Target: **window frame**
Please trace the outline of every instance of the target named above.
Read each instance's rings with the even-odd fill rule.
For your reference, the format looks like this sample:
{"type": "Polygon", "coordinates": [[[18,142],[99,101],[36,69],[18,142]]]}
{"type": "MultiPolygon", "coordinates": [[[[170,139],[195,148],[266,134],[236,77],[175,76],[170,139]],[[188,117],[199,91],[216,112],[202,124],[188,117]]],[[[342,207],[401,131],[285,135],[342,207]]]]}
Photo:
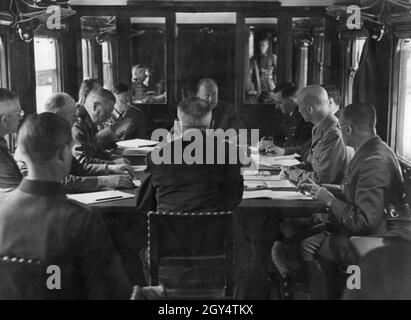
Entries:
{"type": "Polygon", "coordinates": [[[7,35],[3,34],[0,33],[0,39],[2,50],[1,49],[0,52],[2,51],[3,55],[0,55],[0,70],[6,70],[0,74],[0,87],[7,88],[8,88],[9,84],[8,69],[8,58],[7,47],[7,43],[6,39],[7,35]]]}

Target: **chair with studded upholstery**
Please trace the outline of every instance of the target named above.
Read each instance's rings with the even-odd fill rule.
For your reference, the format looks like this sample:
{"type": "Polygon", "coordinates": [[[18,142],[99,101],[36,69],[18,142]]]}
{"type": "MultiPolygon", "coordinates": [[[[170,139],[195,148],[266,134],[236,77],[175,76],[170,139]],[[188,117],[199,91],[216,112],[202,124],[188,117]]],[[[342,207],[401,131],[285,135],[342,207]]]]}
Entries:
{"type": "Polygon", "coordinates": [[[225,212],[203,212],[191,213],[155,212],[148,212],[148,257],[150,273],[150,286],[163,285],[168,299],[226,299],[231,297],[233,293],[233,211],[225,212]]]}

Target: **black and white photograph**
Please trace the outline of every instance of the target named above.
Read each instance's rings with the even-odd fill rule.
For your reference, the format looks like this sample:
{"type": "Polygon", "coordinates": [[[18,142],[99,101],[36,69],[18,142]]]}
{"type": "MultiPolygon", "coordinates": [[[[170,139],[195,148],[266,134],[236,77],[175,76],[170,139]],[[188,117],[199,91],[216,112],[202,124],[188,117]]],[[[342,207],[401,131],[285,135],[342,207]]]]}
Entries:
{"type": "Polygon", "coordinates": [[[262,310],[285,300],[411,300],[411,0],[0,0],[0,300],[134,300],[155,319],[236,318],[264,319],[262,310]]]}

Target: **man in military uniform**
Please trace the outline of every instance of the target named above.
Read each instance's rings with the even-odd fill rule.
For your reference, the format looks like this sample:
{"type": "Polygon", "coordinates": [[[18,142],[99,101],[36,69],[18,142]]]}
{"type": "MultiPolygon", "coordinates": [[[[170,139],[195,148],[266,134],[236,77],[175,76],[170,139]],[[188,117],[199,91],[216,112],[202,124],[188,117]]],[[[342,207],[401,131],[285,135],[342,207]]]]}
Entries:
{"type": "Polygon", "coordinates": [[[135,65],[132,69],[132,91],[133,103],[145,103],[146,100],[148,96],[147,94],[148,86],[146,83],[147,75],[147,69],[141,65],[135,65]]]}
{"type": "Polygon", "coordinates": [[[97,126],[100,125],[109,118],[113,110],[115,102],[115,97],[111,92],[105,89],[100,88],[98,89],[93,89],[87,96],[83,106],[78,106],[76,115],[76,119],[72,129],[74,142],[73,147],[73,156],[84,166],[92,163],[113,165],[114,164],[129,163],[129,161],[102,148],[97,141],[96,135],[98,131],[97,126]]]}
{"type": "MultiPolygon", "coordinates": [[[[68,299],[130,299],[132,292],[132,286],[126,273],[119,255],[116,250],[100,216],[68,201],[64,193],[64,186],[60,183],[69,172],[72,157],[71,150],[72,137],[69,123],[61,117],[51,113],[29,116],[19,131],[18,146],[27,162],[28,168],[28,175],[15,190],[7,194],[0,204],[0,255],[13,255],[23,258],[29,258],[42,261],[44,265],[56,265],[60,267],[62,280],[62,290],[49,291],[49,295],[56,294],[55,298],[68,299]]],[[[2,278],[2,289],[9,284],[13,289],[12,281],[19,281],[19,277],[10,275],[2,278]]],[[[1,290],[1,299],[12,299],[21,298],[16,292],[1,290]]],[[[42,299],[49,296],[36,295],[28,298],[42,299]]],[[[34,283],[25,284],[28,293],[34,283]]],[[[48,291],[44,282],[45,290],[48,291]]]]}
{"type": "Polygon", "coordinates": [[[311,141],[311,133],[313,125],[309,122],[306,122],[302,116],[298,111],[297,98],[297,87],[291,83],[282,83],[275,88],[274,92],[275,98],[284,116],[284,121],[282,130],[283,134],[281,137],[275,137],[272,141],[263,139],[259,144],[260,150],[277,155],[287,155],[297,153],[302,154],[306,143],[311,141]]]}
{"type": "Polygon", "coordinates": [[[9,154],[7,144],[4,138],[7,135],[17,132],[20,118],[22,112],[19,100],[15,93],[4,88],[0,88],[0,192],[6,192],[12,190],[18,186],[22,178],[22,176],[12,156],[9,154]]]}
{"type": "MultiPolygon", "coordinates": [[[[110,188],[131,188],[134,186],[128,173],[133,174],[132,168],[126,164],[102,164],[88,163],[83,166],[73,157],[69,174],[65,179],[65,191],[69,193],[90,192],[110,188]]],[[[76,111],[76,104],[73,98],[64,93],[55,93],[48,98],[45,103],[45,111],[54,113],[68,121],[72,127],[76,111]]],[[[22,173],[27,176],[27,164],[18,147],[17,147],[14,157],[22,173]]]]}
{"type": "Polygon", "coordinates": [[[260,52],[255,56],[250,59],[250,78],[257,93],[259,97],[260,102],[270,102],[272,99],[272,93],[275,87],[275,76],[277,65],[277,59],[276,55],[268,52],[269,48],[269,39],[265,38],[259,41],[259,46],[260,52]]]}
{"type": "Polygon", "coordinates": [[[341,106],[342,98],[341,94],[339,90],[336,86],[332,85],[323,85],[324,88],[327,92],[329,99],[330,109],[332,113],[336,115],[336,117],[339,117],[341,113],[341,106]]]}
{"type": "Polygon", "coordinates": [[[293,181],[299,183],[310,179],[316,183],[339,183],[342,179],[346,165],[346,147],[342,139],[341,132],[337,118],[330,112],[328,96],[326,90],[320,86],[316,85],[311,85],[304,88],[299,92],[297,100],[298,101],[299,111],[305,120],[314,124],[310,149],[307,161],[298,167],[285,168],[285,174],[293,181]]]}
{"type": "Polygon", "coordinates": [[[97,133],[97,137],[106,135],[109,139],[104,139],[106,143],[113,143],[116,141],[134,139],[138,138],[143,139],[147,138],[145,119],[143,112],[131,103],[132,96],[128,86],[123,83],[117,83],[114,87],[112,91],[116,99],[116,103],[113,111],[110,117],[104,124],[104,129],[97,133]]]}
{"type": "MultiPolygon", "coordinates": [[[[383,142],[376,133],[376,112],[373,104],[363,103],[356,103],[348,106],[343,110],[341,117],[341,128],[344,142],[355,149],[355,155],[350,163],[342,185],[301,184],[303,188],[310,190],[313,198],[321,201],[330,209],[329,220],[331,229],[304,240],[302,247],[303,258],[312,280],[314,275],[318,274],[317,263],[319,263],[325,272],[328,280],[337,274],[337,265],[346,264],[349,251],[348,242],[350,236],[386,236],[391,234],[387,228],[385,209],[390,205],[397,206],[401,203],[403,179],[399,163],[395,154],[387,144],[383,142]]],[[[312,286],[313,296],[317,296],[324,289],[312,286]]],[[[330,281],[328,281],[329,297],[335,297],[336,293],[332,294],[330,281]]]]}

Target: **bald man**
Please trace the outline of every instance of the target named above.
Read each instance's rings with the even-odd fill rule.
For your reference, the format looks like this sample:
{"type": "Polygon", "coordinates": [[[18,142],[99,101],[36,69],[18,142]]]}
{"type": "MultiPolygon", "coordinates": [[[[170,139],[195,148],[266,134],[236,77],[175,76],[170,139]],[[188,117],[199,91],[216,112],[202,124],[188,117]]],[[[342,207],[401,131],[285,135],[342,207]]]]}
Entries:
{"type": "Polygon", "coordinates": [[[338,298],[334,289],[335,283],[332,276],[338,275],[337,267],[341,264],[351,264],[347,259],[349,251],[349,237],[354,236],[389,236],[394,234],[387,227],[387,216],[384,211],[391,207],[402,208],[404,191],[402,173],[396,155],[387,144],[382,141],[376,133],[376,112],[373,104],[363,103],[350,104],[342,110],[341,120],[342,136],[346,144],[354,148],[356,154],[350,163],[342,185],[333,185],[303,184],[302,187],[310,191],[314,198],[321,201],[330,208],[329,223],[333,228],[304,240],[302,247],[302,253],[311,281],[311,289],[315,297],[326,290],[315,285],[313,275],[318,274],[316,267],[319,262],[327,277],[328,289],[328,298],[338,298]]]}
{"type": "Polygon", "coordinates": [[[114,95],[109,91],[103,88],[93,89],[87,96],[83,106],[78,106],[76,115],[76,119],[72,129],[73,138],[74,142],[73,147],[73,156],[84,166],[91,163],[106,164],[110,165],[115,164],[129,163],[128,161],[102,148],[97,141],[96,135],[98,131],[97,126],[102,125],[110,116],[114,109],[115,99],[114,95]]]}
{"type": "Polygon", "coordinates": [[[220,129],[227,130],[232,128],[237,130],[241,128],[246,128],[238,113],[235,107],[218,99],[218,86],[215,80],[208,78],[200,80],[197,86],[197,95],[198,97],[207,101],[210,103],[212,110],[212,116],[211,129],[220,129]]]}
{"type": "Polygon", "coordinates": [[[327,92],[323,87],[316,85],[311,85],[302,89],[298,94],[297,98],[299,110],[305,121],[313,123],[311,146],[307,160],[297,168],[293,167],[286,169],[285,172],[292,181],[299,183],[305,181],[312,181],[316,183],[340,183],[343,177],[346,164],[346,148],[342,138],[338,120],[331,111],[329,105],[329,100],[327,92]]]}
{"type": "MultiPolygon", "coordinates": [[[[108,188],[132,188],[133,186],[128,173],[133,174],[132,168],[126,164],[99,164],[89,163],[81,164],[73,157],[69,174],[65,179],[64,184],[66,193],[71,193],[90,192],[108,188]]],[[[71,127],[75,119],[76,109],[76,103],[72,97],[64,93],[54,93],[45,101],[45,111],[54,113],[68,121],[71,127]]],[[[19,149],[17,149],[14,157],[19,167],[21,172],[27,174],[27,170],[26,161],[21,153],[19,149]]]]}
{"type": "Polygon", "coordinates": [[[12,156],[9,154],[7,144],[4,138],[7,135],[12,134],[17,132],[20,119],[21,119],[22,112],[19,100],[16,94],[9,90],[0,87],[0,192],[7,192],[12,190],[17,187],[22,179],[22,176],[19,169],[12,156]]]}

